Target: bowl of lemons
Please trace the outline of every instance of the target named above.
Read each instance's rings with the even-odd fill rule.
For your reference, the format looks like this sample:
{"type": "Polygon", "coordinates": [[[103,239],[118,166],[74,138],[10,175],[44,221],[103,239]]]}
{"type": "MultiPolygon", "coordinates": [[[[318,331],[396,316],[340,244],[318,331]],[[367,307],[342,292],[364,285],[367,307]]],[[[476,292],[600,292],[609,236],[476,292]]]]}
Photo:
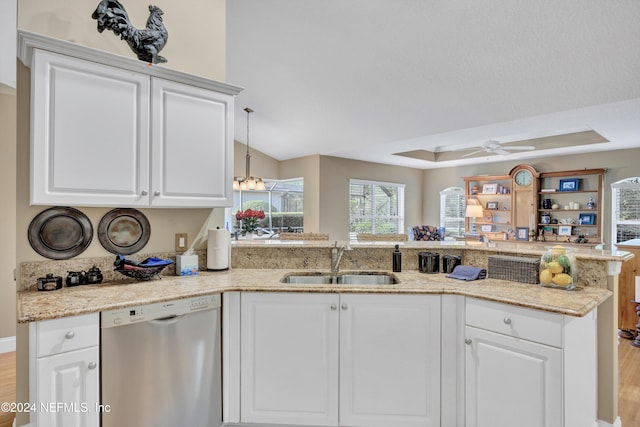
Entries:
{"type": "Polygon", "coordinates": [[[560,245],[546,247],[545,253],[541,256],[539,275],[540,284],[546,287],[561,288],[567,290],[574,290],[576,286],[577,272],[576,263],[576,259],[571,249],[560,245]]]}

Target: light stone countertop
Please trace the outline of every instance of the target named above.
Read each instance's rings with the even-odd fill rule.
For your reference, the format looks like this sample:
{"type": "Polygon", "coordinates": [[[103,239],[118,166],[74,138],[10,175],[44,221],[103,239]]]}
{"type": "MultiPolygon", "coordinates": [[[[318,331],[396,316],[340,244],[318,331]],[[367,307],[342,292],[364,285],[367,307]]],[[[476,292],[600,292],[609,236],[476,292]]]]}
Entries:
{"type": "Polygon", "coordinates": [[[589,286],[579,287],[574,291],[569,291],[494,279],[475,280],[470,282],[447,278],[445,274],[425,274],[412,269],[395,274],[401,283],[390,285],[324,285],[286,284],[279,281],[288,273],[306,270],[296,269],[232,269],[224,272],[202,272],[197,276],[180,277],[176,276],[167,276],[149,281],[125,283],[108,283],[70,287],[48,292],[22,291],[17,293],[17,322],[23,323],[64,317],[215,293],[234,291],[269,292],[365,293],[406,294],[447,294],[467,296],[578,317],[584,316],[613,294],[607,289],[589,286]]]}

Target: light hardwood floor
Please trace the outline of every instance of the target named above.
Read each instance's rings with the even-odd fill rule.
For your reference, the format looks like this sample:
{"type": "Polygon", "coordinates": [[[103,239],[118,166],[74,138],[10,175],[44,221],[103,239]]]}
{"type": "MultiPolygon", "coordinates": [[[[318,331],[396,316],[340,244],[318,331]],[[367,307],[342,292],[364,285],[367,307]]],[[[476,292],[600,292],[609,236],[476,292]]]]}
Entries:
{"type": "MultiPolygon", "coordinates": [[[[16,359],[15,352],[11,352],[9,353],[0,353],[0,403],[7,402],[11,403],[15,401],[15,386],[16,378],[15,369],[16,359]]],[[[7,413],[0,411],[0,427],[11,427],[14,417],[14,413],[7,413]]]]}
{"type": "Polygon", "coordinates": [[[623,427],[640,427],[640,348],[630,346],[630,340],[620,339],[618,349],[619,371],[619,413],[623,427]]]}
{"type": "MultiPolygon", "coordinates": [[[[619,352],[619,413],[623,427],[640,427],[640,348],[630,347],[630,340],[620,339],[618,348],[619,352]]],[[[15,402],[15,352],[0,354],[0,402],[15,402]]],[[[0,412],[0,427],[11,427],[15,414],[0,412]]]]}

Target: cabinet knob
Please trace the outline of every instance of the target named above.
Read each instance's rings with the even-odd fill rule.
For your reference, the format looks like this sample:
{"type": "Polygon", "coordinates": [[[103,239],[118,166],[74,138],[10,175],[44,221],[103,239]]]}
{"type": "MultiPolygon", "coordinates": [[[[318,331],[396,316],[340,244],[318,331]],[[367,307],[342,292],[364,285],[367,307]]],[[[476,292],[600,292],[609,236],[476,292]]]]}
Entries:
{"type": "Polygon", "coordinates": [[[466,338],[465,340],[465,344],[469,345],[472,344],[472,340],[470,338],[466,338]]]}
{"type": "Polygon", "coordinates": [[[65,334],[65,338],[67,339],[71,339],[75,337],[75,332],[73,331],[69,331],[65,334]]]}
{"type": "Polygon", "coordinates": [[[90,362],[88,365],[88,369],[92,370],[96,368],[97,366],[98,365],[94,362],[90,362]]]}
{"type": "Polygon", "coordinates": [[[507,317],[505,317],[503,321],[505,323],[503,324],[510,325],[512,323],[511,319],[507,317]]]}
{"type": "Polygon", "coordinates": [[[148,195],[148,191],[144,190],[142,190],[141,193],[142,196],[144,196],[148,195]]]}
{"type": "Polygon", "coordinates": [[[343,310],[347,310],[348,308],[348,306],[345,302],[344,305],[343,303],[341,307],[342,309],[343,310]]]}
{"type": "Polygon", "coordinates": [[[154,196],[160,196],[161,194],[161,192],[159,191],[155,191],[154,194],[154,196]]]}
{"type": "Polygon", "coordinates": [[[335,304],[331,304],[331,310],[337,310],[337,304],[333,303],[335,304]]]}

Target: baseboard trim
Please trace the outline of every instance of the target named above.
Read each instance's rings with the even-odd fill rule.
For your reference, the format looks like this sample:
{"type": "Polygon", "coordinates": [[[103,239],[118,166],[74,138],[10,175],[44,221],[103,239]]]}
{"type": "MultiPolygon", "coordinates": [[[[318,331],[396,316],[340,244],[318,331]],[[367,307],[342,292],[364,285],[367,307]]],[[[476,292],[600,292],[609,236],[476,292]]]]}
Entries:
{"type": "Polygon", "coordinates": [[[622,422],[620,418],[621,417],[617,417],[613,424],[600,420],[598,420],[598,427],[622,427],[622,422]]]}
{"type": "Polygon", "coordinates": [[[0,353],[4,353],[13,352],[16,350],[16,338],[17,337],[14,336],[10,337],[0,338],[0,353]]]}

